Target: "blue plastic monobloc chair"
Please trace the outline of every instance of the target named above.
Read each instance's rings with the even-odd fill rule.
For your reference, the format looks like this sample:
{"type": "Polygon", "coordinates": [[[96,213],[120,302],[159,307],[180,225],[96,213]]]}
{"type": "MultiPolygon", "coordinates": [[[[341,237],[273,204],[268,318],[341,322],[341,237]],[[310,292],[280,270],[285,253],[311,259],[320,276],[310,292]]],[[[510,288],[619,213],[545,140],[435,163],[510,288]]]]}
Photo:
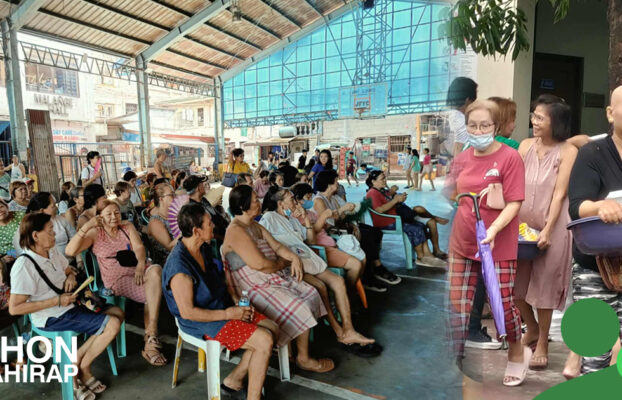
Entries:
{"type": "MultiPolygon", "coordinates": [[[[88,250],[86,250],[81,253],[87,277],[94,276],[94,281],[90,284],[90,288],[93,292],[97,292],[101,297],[105,299],[107,303],[118,307],[125,312],[126,301],[126,297],[110,295],[112,296],[103,295],[98,291],[104,287],[99,271],[99,267],[96,256],[88,250]]],[[[127,356],[126,345],[126,324],[124,319],[121,325],[119,333],[116,339],[117,349],[117,355],[119,358],[123,358],[127,356]]]]}
{"type": "Polygon", "coordinates": [[[402,222],[401,217],[396,215],[382,214],[377,212],[370,208],[367,213],[364,214],[364,223],[368,225],[374,226],[372,218],[372,214],[383,217],[395,219],[395,230],[390,230],[382,229],[383,235],[398,235],[402,238],[403,242],[406,261],[406,265],[407,269],[412,270],[413,268],[413,261],[412,246],[408,237],[404,231],[402,222]]]}

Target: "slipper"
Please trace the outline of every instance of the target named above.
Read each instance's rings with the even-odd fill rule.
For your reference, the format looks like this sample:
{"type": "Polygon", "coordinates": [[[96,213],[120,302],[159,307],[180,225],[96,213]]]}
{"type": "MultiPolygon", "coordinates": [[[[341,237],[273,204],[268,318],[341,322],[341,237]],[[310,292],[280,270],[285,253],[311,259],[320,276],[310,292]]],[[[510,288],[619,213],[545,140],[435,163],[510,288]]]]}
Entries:
{"type": "Polygon", "coordinates": [[[517,379],[507,382],[503,379],[503,386],[515,387],[521,385],[524,381],[526,377],[532,353],[531,349],[528,347],[524,347],[524,359],[522,363],[508,361],[504,377],[516,378],[517,379]]]}
{"type": "Polygon", "coordinates": [[[318,361],[319,365],[318,366],[314,368],[304,367],[299,364],[297,360],[296,362],[296,366],[301,369],[307,371],[319,373],[323,373],[328,372],[334,369],[335,365],[333,361],[330,359],[323,358],[325,359],[319,359],[318,361]]]}
{"type": "Polygon", "coordinates": [[[244,387],[239,390],[235,390],[231,388],[230,388],[223,383],[221,385],[221,394],[229,398],[239,400],[245,400],[246,398],[246,388],[244,388],[244,387]]]}
{"type": "Polygon", "coordinates": [[[533,354],[530,360],[529,364],[529,368],[533,370],[543,370],[547,368],[548,368],[548,356],[537,356],[533,354]],[[540,362],[536,361],[534,360],[541,360],[540,362]]]}
{"type": "Polygon", "coordinates": [[[84,382],[84,385],[95,394],[99,394],[103,392],[107,389],[107,386],[103,384],[94,376],[91,377],[91,378],[84,382]]]}
{"type": "Polygon", "coordinates": [[[368,358],[375,357],[380,355],[382,351],[379,346],[374,343],[366,345],[362,345],[357,343],[347,344],[341,343],[341,347],[346,351],[360,357],[364,358],[368,358]]]}
{"type": "Polygon", "coordinates": [[[73,396],[74,400],[95,400],[96,397],[94,393],[83,385],[78,385],[78,387],[73,389],[73,396]]]}

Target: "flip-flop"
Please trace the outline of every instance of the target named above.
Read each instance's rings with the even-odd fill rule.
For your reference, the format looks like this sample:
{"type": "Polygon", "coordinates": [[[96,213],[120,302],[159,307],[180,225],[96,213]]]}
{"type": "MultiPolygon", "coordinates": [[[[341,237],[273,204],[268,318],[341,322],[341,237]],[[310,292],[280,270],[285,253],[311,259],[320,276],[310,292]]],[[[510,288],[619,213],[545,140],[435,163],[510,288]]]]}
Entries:
{"type": "Polygon", "coordinates": [[[365,358],[369,358],[376,357],[380,355],[382,351],[380,347],[374,343],[365,345],[357,344],[359,343],[347,344],[341,343],[341,347],[346,351],[360,357],[365,358]]]}
{"type": "Polygon", "coordinates": [[[304,367],[302,366],[297,362],[296,361],[296,366],[301,369],[307,371],[319,373],[323,373],[328,372],[334,369],[335,365],[333,361],[330,359],[323,358],[325,359],[320,359],[318,360],[319,364],[319,366],[315,368],[304,367]]]}
{"type": "Polygon", "coordinates": [[[233,390],[235,389],[230,388],[222,383],[221,386],[221,394],[228,397],[229,398],[237,400],[242,400],[246,399],[246,388],[242,388],[238,390],[233,390]]]}
{"type": "Polygon", "coordinates": [[[529,368],[529,364],[532,354],[532,350],[528,347],[524,347],[524,359],[522,363],[508,361],[505,372],[504,377],[503,384],[504,386],[515,387],[521,385],[524,381],[526,377],[529,368]],[[518,378],[509,382],[505,382],[505,377],[518,378]]]}
{"type": "Polygon", "coordinates": [[[103,392],[107,389],[107,386],[105,385],[94,376],[93,376],[82,384],[95,394],[99,394],[103,392]],[[98,387],[103,387],[103,389],[101,389],[97,390],[98,387]]]}

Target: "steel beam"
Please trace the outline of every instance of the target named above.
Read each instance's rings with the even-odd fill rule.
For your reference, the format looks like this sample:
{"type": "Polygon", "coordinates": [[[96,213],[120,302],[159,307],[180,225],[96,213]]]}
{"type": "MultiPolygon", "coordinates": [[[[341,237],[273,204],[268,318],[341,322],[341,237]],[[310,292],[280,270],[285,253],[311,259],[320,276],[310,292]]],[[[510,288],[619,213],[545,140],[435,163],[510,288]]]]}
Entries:
{"type": "Polygon", "coordinates": [[[144,63],[148,62],[152,60],[176,42],[194,30],[214,16],[218,14],[231,4],[231,0],[214,0],[212,3],[202,9],[180,25],[175,28],[138,55],[137,58],[141,58],[144,63]]]}
{"type": "Polygon", "coordinates": [[[279,8],[274,3],[273,5],[273,0],[259,0],[260,2],[269,7],[275,12],[282,18],[286,20],[291,24],[295,26],[296,26],[297,29],[302,29],[302,27],[300,24],[290,17],[286,15],[284,11],[279,8]]]}
{"type": "Polygon", "coordinates": [[[322,26],[328,24],[332,21],[339,18],[349,12],[353,10],[353,8],[358,6],[361,0],[355,0],[344,5],[310,24],[305,26],[305,27],[263,51],[249,58],[245,61],[236,65],[218,76],[223,82],[232,78],[249,67],[281,50],[291,43],[300,39],[322,26]]]}
{"type": "Polygon", "coordinates": [[[19,155],[21,160],[26,160],[27,138],[27,132],[25,120],[22,91],[19,56],[19,49],[17,37],[17,30],[13,28],[10,19],[6,18],[1,23],[3,43],[2,42],[4,57],[6,81],[6,91],[8,100],[10,119],[12,152],[19,155]]]}
{"type": "Polygon", "coordinates": [[[31,19],[32,19],[37,11],[47,0],[23,0],[17,7],[10,12],[9,17],[11,19],[12,23],[11,29],[18,30],[24,25],[31,19]]]}
{"type": "Polygon", "coordinates": [[[141,167],[144,168],[148,168],[151,163],[151,141],[150,122],[149,101],[148,84],[149,76],[145,71],[146,65],[138,56],[136,59],[137,71],[136,69],[137,82],[138,110],[140,133],[140,145],[141,167]]]}
{"type": "Polygon", "coordinates": [[[315,5],[309,0],[304,0],[308,6],[314,10],[318,16],[323,17],[323,15],[315,5]]]}

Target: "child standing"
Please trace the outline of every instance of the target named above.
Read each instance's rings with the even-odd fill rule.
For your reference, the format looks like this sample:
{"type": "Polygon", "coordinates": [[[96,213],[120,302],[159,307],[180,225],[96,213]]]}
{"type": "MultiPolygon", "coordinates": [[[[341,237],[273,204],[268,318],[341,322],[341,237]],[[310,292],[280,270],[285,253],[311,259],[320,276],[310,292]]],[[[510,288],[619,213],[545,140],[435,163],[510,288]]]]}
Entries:
{"type": "Polygon", "coordinates": [[[432,176],[432,162],[429,148],[424,148],[424,158],[422,164],[423,166],[419,183],[419,188],[417,188],[418,192],[422,190],[422,185],[424,177],[427,175],[429,180],[432,187],[431,191],[435,191],[435,188],[432,176]]]}
{"type": "Polygon", "coordinates": [[[419,174],[421,171],[421,164],[419,158],[419,154],[417,150],[416,149],[412,149],[412,154],[411,163],[409,167],[409,168],[411,172],[412,181],[414,189],[418,190],[419,186],[419,174]]]}
{"type": "Polygon", "coordinates": [[[353,151],[350,151],[349,154],[347,161],[346,176],[349,186],[351,186],[350,177],[354,178],[354,179],[358,188],[359,184],[357,177],[355,173],[357,167],[357,163],[356,158],[353,151]]]}

